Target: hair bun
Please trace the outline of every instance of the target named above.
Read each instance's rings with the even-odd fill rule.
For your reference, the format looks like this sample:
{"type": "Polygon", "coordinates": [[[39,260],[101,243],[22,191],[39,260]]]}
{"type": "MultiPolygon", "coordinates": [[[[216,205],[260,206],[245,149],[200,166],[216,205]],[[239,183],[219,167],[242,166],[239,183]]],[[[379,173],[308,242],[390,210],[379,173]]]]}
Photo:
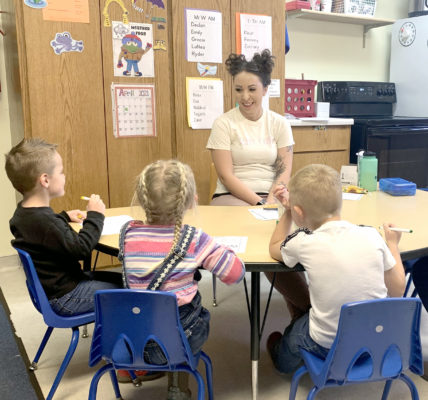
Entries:
{"type": "Polygon", "coordinates": [[[271,74],[272,71],[274,67],[274,58],[275,58],[271,53],[269,49],[265,49],[260,53],[255,53],[253,57],[252,61],[258,65],[259,67],[260,72],[263,73],[271,74]]]}

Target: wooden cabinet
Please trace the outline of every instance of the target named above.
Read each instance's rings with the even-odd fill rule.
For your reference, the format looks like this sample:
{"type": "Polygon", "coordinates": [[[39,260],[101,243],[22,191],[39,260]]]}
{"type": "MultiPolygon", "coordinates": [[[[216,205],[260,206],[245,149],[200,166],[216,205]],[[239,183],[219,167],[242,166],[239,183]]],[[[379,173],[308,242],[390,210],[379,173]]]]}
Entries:
{"type": "Polygon", "coordinates": [[[339,171],[342,165],[347,165],[349,162],[350,140],[350,126],[332,126],[325,125],[321,126],[292,127],[295,144],[294,148],[293,169],[292,174],[308,164],[317,163],[329,165],[339,171]]]}

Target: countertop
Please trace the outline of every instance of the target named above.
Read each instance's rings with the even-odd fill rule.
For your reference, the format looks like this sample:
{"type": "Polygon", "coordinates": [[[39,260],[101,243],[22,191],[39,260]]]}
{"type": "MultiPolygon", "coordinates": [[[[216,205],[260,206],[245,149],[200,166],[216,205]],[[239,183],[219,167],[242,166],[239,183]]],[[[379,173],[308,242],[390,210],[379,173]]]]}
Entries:
{"type": "Polygon", "coordinates": [[[325,119],[319,118],[314,117],[314,118],[291,119],[288,120],[292,126],[316,126],[325,125],[329,126],[348,125],[353,125],[355,121],[351,118],[331,118],[325,119]]]}

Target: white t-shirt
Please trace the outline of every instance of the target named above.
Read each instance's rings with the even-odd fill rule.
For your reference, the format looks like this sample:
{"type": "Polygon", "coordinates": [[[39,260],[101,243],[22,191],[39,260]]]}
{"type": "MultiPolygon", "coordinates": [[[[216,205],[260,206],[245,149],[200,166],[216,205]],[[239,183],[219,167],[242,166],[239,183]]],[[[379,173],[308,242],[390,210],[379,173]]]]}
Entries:
{"type": "Polygon", "coordinates": [[[301,263],[307,272],[310,297],[312,307],[309,313],[309,329],[311,338],[320,345],[330,349],[336,335],[341,305],[345,303],[387,297],[387,290],[384,280],[384,272],[394,267],[396,262],[382,237],[374,228],[358,226],[345,221],[331,221],[324,224],[310,234],[301,231],[294,237],[288,240],[282,248],[281,253],[285,264],[289,267],[294,267],[297,263],[301,263]]]}
{"type": "MultiPolygon", "coordinates": [[[[242,115],[238,106],[217,118],[214,122],[206,148],[210,149],[227,150],[231,152],[234,174],[239,179],[255,192],[264,192],[268,193],[272,185],[275,174],[273,166],[277,157],[277,149],[294,145],[290,123],[286,118],[270,110],[264,110],[262,116],[256,121],[249,120],[242,115]]],[[[230,191],[218,180],[217,184],[216,193],[226,193],[230,191]]]]}

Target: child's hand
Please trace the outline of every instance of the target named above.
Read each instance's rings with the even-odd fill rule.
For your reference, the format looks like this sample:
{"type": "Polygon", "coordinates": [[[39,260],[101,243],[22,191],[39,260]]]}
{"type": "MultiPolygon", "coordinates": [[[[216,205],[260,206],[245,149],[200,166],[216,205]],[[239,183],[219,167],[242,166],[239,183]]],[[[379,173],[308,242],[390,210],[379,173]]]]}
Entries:
{"type": "Polygon", "coordinates": [[[399,242],[401,238],[401,232],[393,231],[388,228],[392,227],[395,227],[395,225],[390,223],[384,223],[383,226],[384,233],[385,237],[385,241],[389,244],[398,245],[399,242]]]}
{"type": "Polygon", "coordinates": [[[72,222],[76,222],[81,223],[86,217],[86,213],[85,211],[77,210],[69,210],[71,211],[67,211],[67,213],[69,217],[72,222]]]}
{"type": "Polygon", "coordinates": [[[105,210],[105,205],[99,195],[93,194],[90,197],[90,198],[87,205],[87,211],[94,211],[104,214],[105,210]]]}
{"type": "Polygon", "coordinates": [[[273,194],[278,201],[286,208],[289,208],[288,204],[289,194],[287,187],[283,184],[279,184],[278,186],[277,184],[273,191],[273,194]]]}

